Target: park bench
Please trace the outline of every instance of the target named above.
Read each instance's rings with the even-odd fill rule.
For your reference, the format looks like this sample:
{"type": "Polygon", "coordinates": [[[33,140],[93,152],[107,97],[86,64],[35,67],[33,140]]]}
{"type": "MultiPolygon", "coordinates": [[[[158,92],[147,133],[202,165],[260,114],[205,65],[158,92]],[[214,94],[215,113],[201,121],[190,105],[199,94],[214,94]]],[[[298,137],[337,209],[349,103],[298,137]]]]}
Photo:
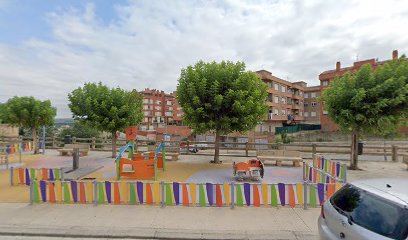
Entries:
{"type": "Polygon", "coordinates": [[[72,155],[74,151],[74,148],[78,148],[80,153],[80,156],[87,156],[90,149],[90,146],[87,144],[65,144],[63,148],[57,150],[62,156],[67,155],[72,155]]]}
{"type": "Polygon", "coordinates": [[[300,167],[300,163],[302,160],[301,156],[300,158],[300,153],[299,151],[295,151],[275,150],[259,150],[261,151],[257,151],[257,158],[262,161],[266,164],[270,163],[272,161],[276,161],[276,165],[278,166],[282,166],[282,162],[285,161],[291,161],[293,166],[296,167],[300,167]]]}

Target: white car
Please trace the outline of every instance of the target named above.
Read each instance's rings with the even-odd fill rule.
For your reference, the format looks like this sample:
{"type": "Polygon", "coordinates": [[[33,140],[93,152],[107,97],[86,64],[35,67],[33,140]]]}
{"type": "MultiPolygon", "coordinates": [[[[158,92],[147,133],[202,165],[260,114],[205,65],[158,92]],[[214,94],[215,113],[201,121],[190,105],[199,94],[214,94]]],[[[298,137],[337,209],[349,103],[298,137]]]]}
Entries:
{"type": "Polygon", "coordinates": [[[369,240],[384,239],[399,239],[404,240],[408,239],[408,179],[374,179],[370,180],[362,180],[347,184],[334,194],[322,207],[321,214],[318,221],[319,234],[321,239],[335,240],[336,239],[347,239],[360,240],[365,239],[369,240]]]}

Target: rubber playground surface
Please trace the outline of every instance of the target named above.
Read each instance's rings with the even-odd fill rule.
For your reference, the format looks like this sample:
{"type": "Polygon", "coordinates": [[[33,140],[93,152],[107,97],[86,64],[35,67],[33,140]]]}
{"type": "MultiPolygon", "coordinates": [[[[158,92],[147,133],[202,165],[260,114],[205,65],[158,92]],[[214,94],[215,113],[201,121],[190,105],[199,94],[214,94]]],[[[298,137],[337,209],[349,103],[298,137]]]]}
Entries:
{"type": "MultiPolygon", "coordinates": [[[[157,174],[158,181],[172,182],[188,182],[203,183],[207,182],[212,183],[226,183],[236,181],[232,172],[232,161],[238,161],[235,159],[224,159],[224,164],[209,164],[207,159],[201,159],[197,156],[182,156],[181,160],[177,161],[166,161],[166,171],[159,170],[157,174]]],[[[25,154],[22,155],[22,163],[20,165],[18,156],[14,155],[10,156],[10,166],[30,168],[59,168],[72,166],[72,156],[59,156],[56,150],[49,150],[45,155],[37,154],[39,155],[25,154]]],[[[104,167],[84,177],[89,180],[105,181],[106,180],[112,181],[116,180],[116,173],[114,159],[110,158],[110,152],[90,152],[89,156],[80,157],[80,167],[91,166],[104,167]]],[[[251,181],[245,177],[243,182],[284,183],[297,183],[302,181],[302,168],[266,166],[264,178],[259,181],[251,181]]],[[[8,202],[12,203],[19,202],[29,202],[29,188],[26,186],[10,186],[10,170],[0,170],[0,202],[8,202]]],[[[121,181],[138,181],[138,179],[122,178],[121,181]]]]}

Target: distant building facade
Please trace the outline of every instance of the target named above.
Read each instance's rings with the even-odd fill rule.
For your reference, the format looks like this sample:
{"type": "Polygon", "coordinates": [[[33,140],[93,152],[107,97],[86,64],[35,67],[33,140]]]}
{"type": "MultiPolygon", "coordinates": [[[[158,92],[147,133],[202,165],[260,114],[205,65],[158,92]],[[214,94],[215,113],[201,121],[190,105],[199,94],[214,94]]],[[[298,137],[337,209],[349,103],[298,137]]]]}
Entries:
{"type": "Polygon", "coordinates": [[[319,98],[321,94],[320,93],[320,86],[311,86],[306,88],[304,92],[304,115],[305,123],[314,124],[320,124],[320,103],[319,98]]]}

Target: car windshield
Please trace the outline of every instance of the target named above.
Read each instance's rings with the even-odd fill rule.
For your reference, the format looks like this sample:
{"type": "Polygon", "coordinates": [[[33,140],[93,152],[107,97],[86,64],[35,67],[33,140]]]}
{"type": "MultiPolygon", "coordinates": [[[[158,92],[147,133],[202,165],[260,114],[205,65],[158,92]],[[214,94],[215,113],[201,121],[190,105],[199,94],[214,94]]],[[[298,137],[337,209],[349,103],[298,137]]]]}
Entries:
{"type": "Polygon", "coordinates": [[[348,217],[349,220],[371,231],[384,236],[395,239],[406,239],[408,232],[408,209],[402,207],[349,184],[334,194],[330,201],[332,205],[336,208],[338,212],[348,217]]]}

